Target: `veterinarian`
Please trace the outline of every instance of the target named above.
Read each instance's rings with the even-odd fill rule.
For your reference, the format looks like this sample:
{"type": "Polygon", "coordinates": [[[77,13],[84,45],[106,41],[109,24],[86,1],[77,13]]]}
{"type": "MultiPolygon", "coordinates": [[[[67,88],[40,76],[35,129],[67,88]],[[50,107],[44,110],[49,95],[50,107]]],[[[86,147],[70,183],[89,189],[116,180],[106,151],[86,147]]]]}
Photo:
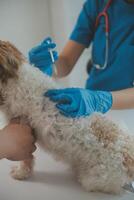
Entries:
{"type": "Polygon", "coordinates": [[[92,54],[91,71],[88,80],[87,80],[85,89],[77,88],[69,88],[57,90],[50,90],[45,95],[49,97],[53,101],[58,103],[56,105],[62,114],[68,117],[80,117],[89,115],[95,111],[105,113],[110,109],[126,109],[134,108],[134,0],[87,0],[84,4],[69,40],[60,54],[59,57],[54,49],[55,45],[56,46],[50,38],[45,39],[42,43],[30,50],[29,57],[30,62],[36,66],[45,73],[52,75],[52,67],[53,64],[50,53],[50,49],[53,50],[53,55],[57,69],[57,74],[53,74],[54,77],[59,78],[67,76],[72,70],[85,48],[88,48],[93,43],[92,54]]]}

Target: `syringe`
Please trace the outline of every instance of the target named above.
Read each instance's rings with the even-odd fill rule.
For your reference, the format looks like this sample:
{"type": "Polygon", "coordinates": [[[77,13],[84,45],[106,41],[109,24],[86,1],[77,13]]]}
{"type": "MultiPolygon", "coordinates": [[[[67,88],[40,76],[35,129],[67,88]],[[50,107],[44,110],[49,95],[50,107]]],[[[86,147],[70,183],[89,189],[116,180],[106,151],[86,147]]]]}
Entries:
{"type": "MultiPolygon", "coordinates": [[[[54,58],[52,49],[49,49],[49,51],[51,58],[53,64],[52,65],[53,72],[56,76],[57,74],[57,67],[56,67],[54,58]]],[[[47,41],[48,44],[50,44],[50,41],[47,41]]]]}

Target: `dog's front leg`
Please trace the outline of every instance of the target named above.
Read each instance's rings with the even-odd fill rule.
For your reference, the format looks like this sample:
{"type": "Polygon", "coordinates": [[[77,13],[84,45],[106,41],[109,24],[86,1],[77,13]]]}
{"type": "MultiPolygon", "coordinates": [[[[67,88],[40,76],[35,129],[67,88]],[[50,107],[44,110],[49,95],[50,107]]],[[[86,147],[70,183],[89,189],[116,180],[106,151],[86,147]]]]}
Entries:
{"type": "Polygon", "coordinates": [[[11,171],[11,176],[15,179],[19,180],[23,180],[28,178],[32,175],[33,171],[34,163],[34,156],[31,157],[31,158],[20,162],[18,166],[14,166],[11,171]]]}

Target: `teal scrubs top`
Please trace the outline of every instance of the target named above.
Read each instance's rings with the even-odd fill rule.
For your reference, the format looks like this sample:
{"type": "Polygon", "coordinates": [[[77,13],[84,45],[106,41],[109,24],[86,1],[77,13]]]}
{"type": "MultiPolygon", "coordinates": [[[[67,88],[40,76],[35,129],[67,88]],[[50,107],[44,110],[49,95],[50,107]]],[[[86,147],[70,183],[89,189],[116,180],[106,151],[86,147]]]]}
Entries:
{"type": "MultiPolygon", "coordinates": [[[[110,28],[109,43],[109,52],[108,63],[107,67],[103,70],[96,69],[93,64],[90,74],[86,83],[86,89],[98,90],[113,91],[134,87],[134,4],[129,4],[124,0],[113,0],[113,1],[107,12],[108,12],[110,28]]],[[[70,39],[83,45],[88,48],[91,43],[93,44],[92,53],[92,57],[93,63],[99,64],[99,65],[103,66],[105,59],[106,40],[105,35],[105,21],[103,17],[100,18],[99,24],[97,28],[95,28],[95,24],[97,15],[102,11],[106,4],[107,0],[87,0],[84,4],[74,29],[70,37],[70,39]]]]}

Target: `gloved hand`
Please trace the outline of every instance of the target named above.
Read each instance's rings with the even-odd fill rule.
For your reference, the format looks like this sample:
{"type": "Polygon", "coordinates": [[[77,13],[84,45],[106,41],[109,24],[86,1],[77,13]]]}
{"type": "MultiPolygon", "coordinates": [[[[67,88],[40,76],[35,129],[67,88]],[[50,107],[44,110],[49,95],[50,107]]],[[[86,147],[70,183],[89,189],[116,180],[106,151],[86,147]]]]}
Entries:
{"type": "Polygon", "coordinates": [[[30,50],[28,54],[29,60],[29,62],[37,67],[43,72],[49,75],[50,77],[52,74],[52,67],[53,63],[49,49],[50,50],[52,50],[54,61],[56,61],[58,58],[58,53],[52,49],[54,49],[56,46],[55,42],[54,44],[51,38],[46,38],[42,43],[35,47],[30,50]]]}
{"type": "Polygon", "coordinates": [[[49,97],[51,101],[57,102],[56,106],[60,111],[63,115],[68,116],[66,117],[78,118],[82,116],[87,116],[93,113],[93,112],[97,112],[106,113],[112,106],[113,101],[112,99],[112,95],[110,92],[100,91],[93,91],[85,89],[75,88],[66,88],[68,89],[50,90],[45,93],[45,96],[49,97]]]}

